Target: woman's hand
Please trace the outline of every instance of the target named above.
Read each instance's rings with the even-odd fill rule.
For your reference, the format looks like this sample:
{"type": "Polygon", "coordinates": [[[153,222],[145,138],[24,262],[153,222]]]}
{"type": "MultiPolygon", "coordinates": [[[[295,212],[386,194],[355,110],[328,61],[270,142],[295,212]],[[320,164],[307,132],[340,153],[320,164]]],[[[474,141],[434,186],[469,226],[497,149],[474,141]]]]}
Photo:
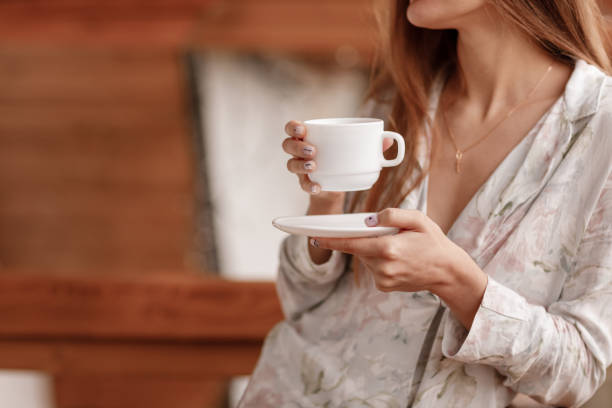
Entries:
{"type": "MultiPolygon", "coordinates": [[[[306,142],[306,128],[302,122],[293,120],[286,123],[285,127],[285,131],[290,137],[285,139],[282,143],[283,150],[287,153],[291,154],[293,157],[287,161],[287,167],[289,171],[297,175],[301,188],[305,191],[310,194],[310,201],[307,213],[309,215],[342,214],[345,196],[346,192],[339,192],[321,191],[320,185],[310,180],[308,174],[316,169],[316,147],[306,142]]],[[[314,263],[321,264],[330,259],[331,251],[314,247],[309,244],[309,254],[314,263]]],[[[389,138],[383,138],[383,152],[393,144],[393,139],[389,138]]]]}
{"type": "Polygon", "coordinates": [[[444,300],[464,326],[469,329],[485,290],[487,282],[486,275],[471,258],[467,253],[449,239],[434,221],[418,210],[407,210],[395,208],[387,208],[363,221],[369,226],[388,226],[400,228],[398,234],[369,238],[313,238],[311,245],[353,254],[358,257],[372,274],[378,289],[385,292],[396,291],[412,292],[426,290],[434,293],[444,300]]]}
{"type": "MultiPolygon", "coordinates": [[[[284,151],[294,156],[287,161],[287,167],[289,171],[297,175],[301,188],[305,191],[310,194],[310,206],[309,215],[320,214],[325,214],[342,213],[344,200],[346,192],[339,192],[321,191],[320,185],[309,179],[308,174],[312,172],[316,169],[316,147],[307,142],[307,133],[306,128],[302,122],[293,120],[286,123],[285,127],[285,131],[290,137],[283,140],[282,145],[284,151]]],[[[393,139],[389,138],[384,138],[382,147],[384,152],[393,144],[393,139]]]]}
{"type": "MultiPolygon", "coordinates": [[[[319,184],[312,182],[307,175],[316,169],[316,163],[314,159],[316,155],[316,147],[306,142],[306,128],[303,123],[296,121],[289,121],[285,126],[285,131],[290,137],[285,139],[282,143],[283,150],[287,153],[291,154],[293,157],[287,161],[287,169],[291,172],[297,175],[301,188],[305,191],[310,194],[310,200],[307,215],[342,214],[345,196],[345,192],[322,192],[319,184]]],[[[308,245],[309,256],[315,264],[322,264],[330,259],[332,251],[318,248],[308,245]]]]}
{"type": "Polygon", "coordinates": [[[287,161],[287,169],[298,176],[299,183],[302,189],[310,194],[310,203],[314,213],[323,214],[342,213],[342,207],[344,202],[345,192],[335,192],[321,191],[320,185],[310,180],[308,174],[312,172],[316,169],[316,146],[309,144],[306,140],[306,128],[302,122],[291,120],[285,126],[285,131],[290,137],[283,140],[282,145],[284,151],[294,156],[287,161]]]}

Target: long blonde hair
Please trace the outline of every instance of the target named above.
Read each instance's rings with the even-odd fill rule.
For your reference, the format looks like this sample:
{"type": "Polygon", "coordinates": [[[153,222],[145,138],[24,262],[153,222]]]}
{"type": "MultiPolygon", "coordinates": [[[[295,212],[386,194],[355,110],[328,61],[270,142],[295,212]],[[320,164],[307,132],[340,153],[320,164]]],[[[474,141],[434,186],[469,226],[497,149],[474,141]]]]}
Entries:
{"type": "MultiPolygon", "coordinates": [[[[382,168],[380,177],[370,190],[355,192],[349,204],[349,212],[355,212],[357,207],[361,205],[361,211],[379,211],[388,207],[397,207],[413,189],[419,185],[429,169],[419,169],[416,154],[417,137],[428,127],[433,128],[427,115],[429,93],[434,79],[445,65],[450,64],[454,68],[457,62],[456,50],[457,30],[432,30],[416,27],[407,20],[406,13],[410,0],[381,0],[375,8],[379,31],[379,44],[372,68],[368,96],[377,103],[390,105],[390,113],[387,119],[390,129],[403,135],[406,148],[405,159],[400,166],[382,168]]],[[[537,44],[557,60],[571,66],[577,58],[602,68],[605,72],[610,72],[610,60],[607,53],[608,38],[603,17],[595,0],[488,0],[509,23],[520,28],[537,44]]],[[[394,158],[397,149],[396,144],[384,154],[394,158]]],[[[356,258],[353,257],[353,270],[357,265],[356,258]]]]}

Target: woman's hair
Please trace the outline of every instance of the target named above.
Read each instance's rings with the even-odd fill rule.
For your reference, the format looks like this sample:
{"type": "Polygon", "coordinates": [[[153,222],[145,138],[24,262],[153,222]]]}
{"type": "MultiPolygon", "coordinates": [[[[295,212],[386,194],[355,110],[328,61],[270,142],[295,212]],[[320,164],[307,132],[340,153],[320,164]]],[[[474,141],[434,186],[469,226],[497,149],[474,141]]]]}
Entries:
{"type": "MultiPolygon", "coordinates": [[[[407,20],[406,11],[410,0],[378,0],[375,8],[379,32],[379,44],[373,65],[367,97],[378,104],[389,106],[388,127],[404,136],[406,149],[405,159],[399,166],[383,168],[379,178],[370,190],[356,192],[349,201],[349,211],[354,212],[359,205],[362,211],[379,211],[384,208],[399,206],[409,192],[419,185],[429,168],[420,169],[416,157],[417,138],[427,127],[434,130],[427,112],[430,89],[435,78],[445,66],[456,67],[456,52],[457,30],[431,30],[414,26],[407,20]]],[[[608,38],[604,25],[604,20],[595,0],[488,0],[510,24],[515,25],[544,50],[560,62],[573,66],[575,60],[580,58],[610,73],[610,62],[606,48],[608,38]]],[[[397,153],[397,147],[396,143],[388,151],[392,158],[397,153]]],[[[352,266],[356,266],[355,257],[352,266]]]]}

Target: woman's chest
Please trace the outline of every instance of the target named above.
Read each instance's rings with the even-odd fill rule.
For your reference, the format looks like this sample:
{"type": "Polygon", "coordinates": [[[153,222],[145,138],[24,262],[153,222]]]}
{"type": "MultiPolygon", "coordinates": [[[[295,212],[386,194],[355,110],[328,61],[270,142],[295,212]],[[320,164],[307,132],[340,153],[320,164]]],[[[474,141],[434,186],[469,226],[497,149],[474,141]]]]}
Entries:
{"type": "Polygon", "coordinates": [[[522,139],[508,135],[502,138],[484,141],[461,155],[461,159],[457,160],[457,152],[452,144],[443,138],[434,139],[431,160],[431,164],[427,178],[427,214],[445,233],[449,231],[463,210],[478,191],[487,181],[505,158],[522,139]]]}
{"type": "MultiPolygon", "coordinates": [[[[566,158],[557,164],[553,160],[548,163],[538,160],[541,156],[533,147],[533,139],[527,139],[518,147],[507,153],[507,161],[502,156],[503,163],[493,171],[493,175],[471,172],[465,174],[477,180],[472,184],[451,178],[452,174],[445,173],[439,160],[432,169],[433,175],[428,188],[423,188],[420,195],[427,196],[426,208],[429,216],[438,223],[452,240],[470,254],[483,270],[499,282],[519,292],[532,303],[546,305],[558,299],[563,284],[573,271],[579,243],[586,224],[585,204],[591,202],[590,185],[588,166],[589,149],[594,148],[587,133],[578,137],[573,149],[558,152],[566,158]]],[[[482,155],[482,163],[491,160],[482,155]]],[[[497,166],[489,161],[489,166],[497,166]]]]}
{"type": "Polygon", "coordinates": [[[430,164],[427,185],[427,215],[438,224],[445,233],[449,231],[457,218],[482,186],[497,172],[504,170],[501,165],[523,140],[538,133],[542,128],[543,122],[546,117],[545,113],[550,107],[553,99],[546,99],[525,109],[519,110],[512,116],[512,120],[505,119],[500,122],[480,123],[478,119],[467,115],[459,115],[451,116],[453,135],[443,119],[440,112],[436,115],[434,127],[436,131],[431,134],[430,164]]]}

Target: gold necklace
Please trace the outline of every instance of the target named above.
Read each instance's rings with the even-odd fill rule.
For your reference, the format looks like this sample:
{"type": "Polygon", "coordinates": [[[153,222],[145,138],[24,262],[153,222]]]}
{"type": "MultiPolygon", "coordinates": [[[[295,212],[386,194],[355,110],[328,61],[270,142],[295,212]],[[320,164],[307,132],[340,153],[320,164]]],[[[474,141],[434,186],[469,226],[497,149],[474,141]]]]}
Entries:
{"type": "Polygon", "coordinates": [[[444,123],[450,138],[456,151],[455,158],[456,158],[455,169],[457,174],[461,173],[461,163],[464,153],[475,146],[487,137],[516,111],[521,106],[528,101],[548,75],[552,68],[552,63],[544,74],[525,98],[506,113],[495,125],[492,129],[487,132],[466,148],[460,150],[457,145],[455,137],[448,124],[445,105],[442,106],[442,114],[444,123]]]}

